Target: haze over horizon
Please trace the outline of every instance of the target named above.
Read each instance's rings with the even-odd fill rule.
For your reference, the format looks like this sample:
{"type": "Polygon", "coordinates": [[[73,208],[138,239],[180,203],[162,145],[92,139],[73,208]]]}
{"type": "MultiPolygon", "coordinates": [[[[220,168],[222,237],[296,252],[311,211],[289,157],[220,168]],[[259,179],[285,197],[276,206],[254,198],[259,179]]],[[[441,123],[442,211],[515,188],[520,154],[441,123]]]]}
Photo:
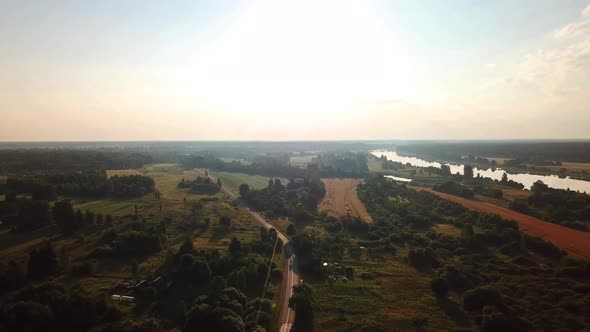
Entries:
{"type": "Polygon", "coordinates": [[[229,140],[274,140],[481,139],[589,139],[590,135],[590,6],[588,0],[475,3],[466,0],[442,2],[431,0],[417,4],[398,1],[263,1],[228,1],[132,1],[70,2],[8,1],[0,3],[0,72],[0,141],[229,140]]]}

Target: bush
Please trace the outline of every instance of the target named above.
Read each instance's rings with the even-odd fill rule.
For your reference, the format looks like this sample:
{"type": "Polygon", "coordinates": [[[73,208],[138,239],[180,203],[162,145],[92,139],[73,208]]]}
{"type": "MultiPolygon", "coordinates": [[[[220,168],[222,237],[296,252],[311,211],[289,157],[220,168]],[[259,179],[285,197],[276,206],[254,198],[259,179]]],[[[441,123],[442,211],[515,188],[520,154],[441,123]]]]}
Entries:
{"type": "Polygon", "coordinates": [[[95,272],[96,268],[96,262],[91,262],[87,261],[82,263],[77,263],[72,266],[72,272],[71,270],[72,275],[80,277],[82,276],[86,276],[91,275],[95,272]]]}
{"type": "Polygon", "coordinates": [[[464,309],[471,311],[481,311],[484,307],[489,305],[494,306],[502,306],[502,297],[499,291],[493,288],[485,287],[479,287],[471,290],[466,291],[463,297],[463,305],[464,309]]]}
{"type": "Polygon", "coordinates": [[[418,249],[410,249],[408,253],[408,264],[417,268],[429,268],[438,266],[438,262],[432,249],[428,248],[424,249],[420,248],[418,249]]]}
{"type": "Polygon", "coordinates": [[[444,278],[437,277],[431,280],[431,288],[436,295],[438,297],[443,298],[447,296],[449,287],[447,282],[444,278]]]}
{"type": "Polygon", "coordinates": [[[466,198],[473,198],[474,193],[471,189],[467,188],[462,185],[452,181],[450,181],[434,186],[433,190],[449,194],[466,198]]]}
{"type": "Polygon", "coordinates": [[[538,237],[534,237],[526,235],[524,235],[525,243],[526,247],[532,250],[549,258],[558,259],[566,254],[562,251],[550,242],[538,237]]]}

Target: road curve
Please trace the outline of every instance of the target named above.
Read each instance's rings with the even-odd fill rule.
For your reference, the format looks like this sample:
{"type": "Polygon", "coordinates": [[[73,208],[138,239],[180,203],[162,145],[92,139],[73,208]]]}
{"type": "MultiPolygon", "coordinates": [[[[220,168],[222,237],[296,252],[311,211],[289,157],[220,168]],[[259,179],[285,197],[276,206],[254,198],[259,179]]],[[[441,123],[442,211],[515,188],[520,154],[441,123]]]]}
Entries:
{"type": "MultiPolygon", "coordinates": [[[[279,306],[279,332],[290,332],[295,317],[295,313],[289,306],[289,299],[291,298],[293,290],[293,286],[299,284],[300,280],[297,264],[296,257],[289,259],[287,266],[287,273],[285,273],[280,293],[279,306]]],[[[284,244],[284,252],[289,255],[291,254],[291,247],[288,238],[271,224],[261,215],[255,211],[254,211],[244,202],[238,196],[231,188],[222,182],[221,190],[231,198],[238,201],[238,206],[246,211],[261,225],[268,230],[271,229],[275,229],[278,237],[284,244]]],[[[205,175],[205,171],[200,169],[194,168],[195,171],[201,174],[205,175]]],[[[217,181],[217,179],[208,173],[209,178],[213,181],[217,181]]]]}

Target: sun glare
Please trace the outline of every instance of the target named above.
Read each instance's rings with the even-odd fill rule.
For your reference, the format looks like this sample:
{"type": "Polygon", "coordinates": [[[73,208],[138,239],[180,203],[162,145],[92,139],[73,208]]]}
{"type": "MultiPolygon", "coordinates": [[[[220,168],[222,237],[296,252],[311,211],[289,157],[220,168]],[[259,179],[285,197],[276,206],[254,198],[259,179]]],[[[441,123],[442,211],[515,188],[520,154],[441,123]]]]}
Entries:
{"type": "Polygon", "coordinates": [[[413,67],[404,38],[377,15],[378,8],[364,2],[258,1],[226,21],[231,23],[221,26],[221,36],[204,52],[200,52],[188,66],[186,73],[190,78],[187,87],[192,93],[230,110],[246,110],[262,113],[279,111],[313,113],[320,109],[325,112],[342,112],[348,110],[347,106],[359,101],[408,98],[415,90],[413,67]]]}

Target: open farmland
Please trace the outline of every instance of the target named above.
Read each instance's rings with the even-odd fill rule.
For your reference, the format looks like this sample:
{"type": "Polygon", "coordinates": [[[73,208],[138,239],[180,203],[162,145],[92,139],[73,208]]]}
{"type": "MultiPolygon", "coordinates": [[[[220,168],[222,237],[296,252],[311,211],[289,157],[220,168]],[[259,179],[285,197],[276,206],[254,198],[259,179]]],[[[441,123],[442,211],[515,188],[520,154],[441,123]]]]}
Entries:
{"type": "Polygon", "coordinates": [[[326,188],[326,194],[317,208],[321,211],[326,211],[331,214],[337,216],[345,216],[349,214],[354,217],[358,217],[366,221],[371,222],[371,218],[364,205],[359,199],[356,192],[356,187],[361,181],[357,179],[345,178],[342,179],[334,178],[321,179],[324,183],[326,188]]]}
{"type": "Polygon", "coordinates": [[[291,156],[290,159],[290,164],[293,166],[301,168],[306,169],[308,165],[312,162],[313,158],[318,157],[314,155],[303,155],[301,156],[291,156]]]}
{"type": "MultiPolygon", "coordinates": [[[[262,189],[268,186],[269,180],[272,178],[258,175],[252,175],[240,173],[220,172],[211,172],[211,174],[219,177],[223,183],[231,188],[235,192],[239,192],[239,188],[241,184],[248,184],[251,189],[255,189],[257,190],[262,189]]],[[[289,182],[288,179],[280,178],[281,182],[285,185],[289,182]]]]}
{"type": "Polygon", "coordinates": [[[107,170],[107,175],[109,178],[115,176],[123,176],[138,175],[142,174],[137,170],[131,169],[127,169],[123,170],[107,170]]]}
{"type": "Polygon", "coordinates": [[[467,208],[487,213],[498,214],[504,219],[515,220],[518,224],[521,231],[530,235],[543,238],[551,242],[556,246],[577,257],[590,258],[590,233],[580,231],[544,221],[534,217],[519,213],[515,211],[486,202],[477,201],[435,191],[429,188],[411,186],[412,189],[429,191],[437,195],[442,198],[461,204],[467,208]]]}

